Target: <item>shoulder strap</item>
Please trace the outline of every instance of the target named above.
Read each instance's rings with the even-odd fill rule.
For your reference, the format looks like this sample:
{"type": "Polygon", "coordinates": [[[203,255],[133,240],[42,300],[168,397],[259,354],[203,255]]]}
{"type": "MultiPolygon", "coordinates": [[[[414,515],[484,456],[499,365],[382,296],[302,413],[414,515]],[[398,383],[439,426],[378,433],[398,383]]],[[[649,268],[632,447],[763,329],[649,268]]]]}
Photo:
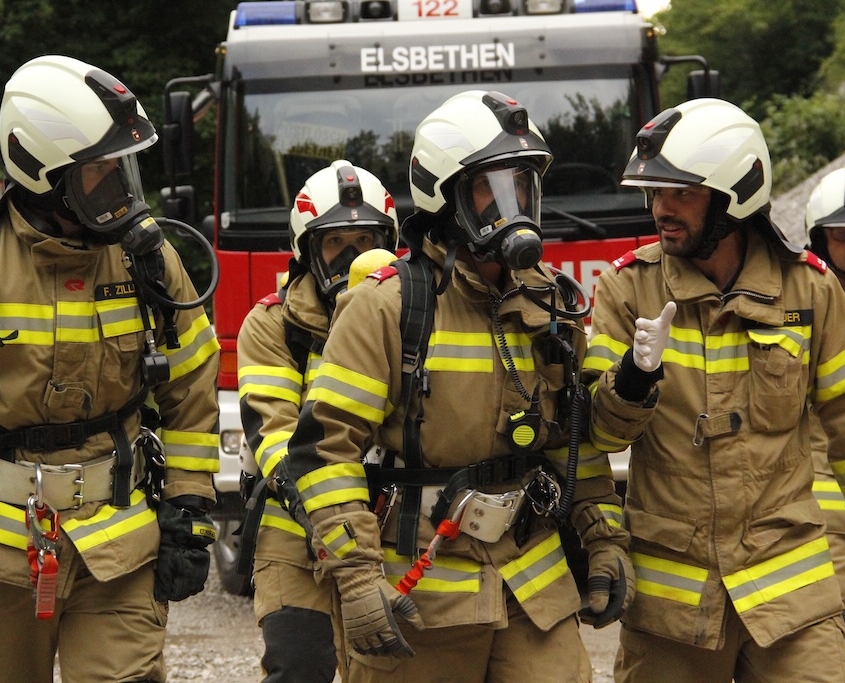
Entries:
{"type": "MultiPolygon", "coordinates": [[[[304,375],[307,365],[309,351],[321,355],[325,344],[324,340],[315,337],[310,333],[283,317],[283,322],[286,342],[296,362],[299,373],[304,375]]],[[[287,289],[283,286],[274,298],[278,298],[279,303],[283,303],[286,297],[287,289]]]]}
{"type": "MultiPolygon", "coordinates": [[[[419,432],[423,417],[422,400],[415,414],[410,411],[414,395],[422,397],[429,394],[428,375],[424,363],[434,315],[433,269],[429,258],[421,253],[410,259],[399,259],[392,264],[398,271],[401,281],[401,301],[400,330],[402,341],[402,399],[405,410],[403,430],[403,456],[406,468],[422,468],[423,460],[419,432]]],[[[414,555],[422,490],[420,486],[405,486],[398,522],[397,553],[405,555],[414,555]]]]}

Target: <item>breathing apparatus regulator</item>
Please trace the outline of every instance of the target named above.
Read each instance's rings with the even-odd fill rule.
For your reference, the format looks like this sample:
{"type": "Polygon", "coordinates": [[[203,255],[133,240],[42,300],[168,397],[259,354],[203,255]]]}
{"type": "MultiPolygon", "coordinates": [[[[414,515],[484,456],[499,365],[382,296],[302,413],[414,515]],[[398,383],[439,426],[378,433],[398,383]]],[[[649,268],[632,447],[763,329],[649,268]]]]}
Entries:
{"type": "Polygon", "coordinates": [[[145,204],[136,153],[153,145],[159,137],[140,103],[129,89],[109,73],[70,57],[51,55],[34,59],[21,66],[7,82],[0,108],[0,147],[6,172],[13,182],[11,194],[26,220],[45,234],[62,237],[55,216],[80,229],[81,240],[88,245],[120,244],[124,252],[124,262],[134,283],[145,328],[145,352],[141,370],[148,387],[169,380],[169,368],[165,355],[157,350],[146,306],[160,310],[165,322],[165,333],[168,349],[179,347],[173,311],[200,307],[209,299],[217,285],[219,273],[213,248],[198,230],[177,220],[151,218],[149,205],[145,204]],[[164,262],[160,250],[165,240],[162,225],[168,224],[199,241],[213,263],[211,283],[205,293],[192,302],[176,302],[167,293],[163,276],[164,262]]]}

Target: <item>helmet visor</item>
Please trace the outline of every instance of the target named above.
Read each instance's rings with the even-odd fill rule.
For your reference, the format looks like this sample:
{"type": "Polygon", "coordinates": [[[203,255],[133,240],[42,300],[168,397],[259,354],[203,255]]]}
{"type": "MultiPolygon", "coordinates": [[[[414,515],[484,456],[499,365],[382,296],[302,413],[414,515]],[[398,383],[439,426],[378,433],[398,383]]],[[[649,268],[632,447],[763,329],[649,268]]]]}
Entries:
{"type": "Polygon", "coordinates": [[[124,217],[128,214],[136,202],[143,202],[143,193],[137,161],[134,154],[111,158],[102,157],[73,165],[66,174],[66,188],[68,205],[77,215],[81,222],[96,231],[109,232],[120,226],[124,217]]]}
{"type": "Polygon", "coordinates": [[[361,253],[377,248],[391,248],[387,244],[387,230],[380,226],[359,226],[354,227],[338,227],[318,230],[311,238],[309,247],[312,269],[324,294],[331,296],[344,289],[352,261],[361,253]]]}
{"type": "Polygon", "coordinates": [[[520,215],[539,225],[541,186],[541,175],[533,166],[522,164],[508,165],[482,166],[461,176],[456,186],[456,203],[460,224],[466,230],[471,241],[477,245],[486,244],[520,215]]]}

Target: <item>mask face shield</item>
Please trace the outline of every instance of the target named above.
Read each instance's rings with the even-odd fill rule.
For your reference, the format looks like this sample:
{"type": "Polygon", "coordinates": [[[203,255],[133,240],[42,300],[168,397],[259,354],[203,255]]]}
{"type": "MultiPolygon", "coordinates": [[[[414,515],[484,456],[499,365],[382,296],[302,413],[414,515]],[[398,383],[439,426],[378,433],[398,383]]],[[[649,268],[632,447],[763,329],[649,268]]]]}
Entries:
{"type": "Polygon", "coordinates": [[[143,192],[136,158],[134,154],[111,158],[103,157],[75,164],[65,173],[65,197],[67,205],[77,216],[82,224],[96,232],[114,234],[114,242],[118,241],[129,228],[129,223],[143,212],[148,212],[149,208],[144,202],[143,192]]]}
{"type": "Polygon", "coordinates": [[[376,248],[387,248],[387,229],[380,226],[368,226],[342,227],[325,228],[316,232],[309,241],[309,250],[312,270],[316,277],[321,290],[330,302],[333,302],[337,295],[347,288],[349,270],[353,260],[363,252],[376,248]]]}
{"type": "Polygon", "coordinates": [[[513,164],[499,164],[491,166],[482,166],[461,176],[456,185],[456,205],[458,221],[468,237],[467,245],[472,252],[490,258],[500,257],[509,268],[520,269],[535,266],[542,256],[541,230],[539,226],[541,187],[541,175],[534,166],[517,162],[513,164]]]}

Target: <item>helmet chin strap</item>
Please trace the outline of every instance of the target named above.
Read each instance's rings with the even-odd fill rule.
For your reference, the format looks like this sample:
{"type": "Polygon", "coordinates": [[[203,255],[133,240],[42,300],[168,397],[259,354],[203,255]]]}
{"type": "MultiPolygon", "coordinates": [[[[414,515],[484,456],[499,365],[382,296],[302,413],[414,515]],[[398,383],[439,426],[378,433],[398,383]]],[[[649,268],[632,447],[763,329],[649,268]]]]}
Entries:
{"type": "Polygon", "coordinates": [[[713,191],[705,221],[705,241],[693,257],[706,260],[710,258],[721,240],[733,232],[739,227],[739,223],[732,220],[726,215],[730,199],[721,192],[713,191]]]}

